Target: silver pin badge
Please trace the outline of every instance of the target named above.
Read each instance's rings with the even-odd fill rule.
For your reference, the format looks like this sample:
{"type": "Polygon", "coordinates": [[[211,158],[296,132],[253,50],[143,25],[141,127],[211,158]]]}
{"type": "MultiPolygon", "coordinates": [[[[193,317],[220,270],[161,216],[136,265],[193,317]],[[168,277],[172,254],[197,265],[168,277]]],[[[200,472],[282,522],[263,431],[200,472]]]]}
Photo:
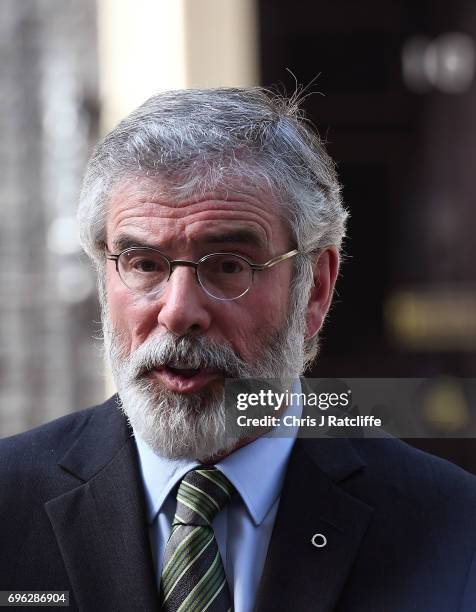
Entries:
{"type": "Polygon", "coordinates": [[[324,535],[320,533],[315,533],[317,534],[314,534],[311,540],[312,543],[315,547],[320,548],[325,547],[327,543],[327,539],[324,535]]]}

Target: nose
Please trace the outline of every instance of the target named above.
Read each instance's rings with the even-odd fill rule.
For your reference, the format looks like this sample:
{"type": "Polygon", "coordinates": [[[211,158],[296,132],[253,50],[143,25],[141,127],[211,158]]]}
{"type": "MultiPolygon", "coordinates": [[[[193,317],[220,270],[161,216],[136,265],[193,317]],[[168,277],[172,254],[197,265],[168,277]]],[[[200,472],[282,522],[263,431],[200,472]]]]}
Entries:
{"type": "Polygon", "coordinates": [[[181,336],[192,333],[198,334],[205,333],[210,326],[212,319],[210,309],[210,298],[203,290],[197,281],[195,271],[191,268],[183,266],[177,266],[170,277],[159,299],[159,311],[157,317],[159,325],[176,335],[181,336]]]}

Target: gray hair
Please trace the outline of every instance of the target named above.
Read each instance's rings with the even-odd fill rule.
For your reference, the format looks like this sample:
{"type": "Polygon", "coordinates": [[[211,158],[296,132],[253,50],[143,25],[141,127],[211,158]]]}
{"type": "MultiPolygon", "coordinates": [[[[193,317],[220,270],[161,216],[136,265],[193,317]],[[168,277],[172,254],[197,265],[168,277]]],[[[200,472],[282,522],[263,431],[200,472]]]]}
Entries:
{"type": "MultiPolygon", "coordinates": [[[[318,135],[305,118],[299,106],[299,94],[288,98],[260,87],[172,91],[160,93],[150,98],[122,121],[97,146],[88,164],[81,193],[78,213],[80,237],[83,248],[95,264],[99,272],[100,286],[104,279],[104,246],[106,242],[106,214],[108,202],[115,189],[125,180],[145,178],[156,181],[156,185],[178,199],[209,192],[218,188],[225,189],[236,183],[270,190],[289,226],[291,237],[298,249],[306,254],[296,258],[296,269],[290,301],[296,305],[307,297],[312,286],[311,256],[314,252],[334,244],[339,250],[345,234],[346,211],[341,200],[341,190],[333,162],[327,153],[318,135]]],[[[317,338],[308,349],[309,359],[317,353],[317,338]]]]}

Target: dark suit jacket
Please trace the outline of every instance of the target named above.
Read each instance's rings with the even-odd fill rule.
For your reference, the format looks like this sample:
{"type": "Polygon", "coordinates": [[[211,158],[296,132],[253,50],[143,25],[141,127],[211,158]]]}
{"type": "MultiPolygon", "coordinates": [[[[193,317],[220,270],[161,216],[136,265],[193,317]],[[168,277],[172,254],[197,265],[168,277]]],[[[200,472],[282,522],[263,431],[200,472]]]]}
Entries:
{"type": "MultiPolygon", "coordinates": [[[[476,479],[447,462],[425,454],[394,439],[333,439],[298,439],[291,455],[256,605],[258,611],[419,612],[476,611],[476,479]],[[310,540],[318,532],[327,538],[327,546],[317,549],[310,540]]],[[[71,610],[124,612],[160,609],[145,518],[144,497],[132,435],[113,398],[99,407],[75,413],[34,430],[0,442],[0,590],[69,590],[71,610]]]]}

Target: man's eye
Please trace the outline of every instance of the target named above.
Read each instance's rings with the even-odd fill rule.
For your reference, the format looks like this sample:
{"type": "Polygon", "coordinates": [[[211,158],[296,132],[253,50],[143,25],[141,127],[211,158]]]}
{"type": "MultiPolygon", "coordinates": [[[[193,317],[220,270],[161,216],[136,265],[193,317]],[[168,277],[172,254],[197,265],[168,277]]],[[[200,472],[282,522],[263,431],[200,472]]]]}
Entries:
{"type": "Polygon", "coordinates": [[[131,269],[136,272],[145,273],[159,272],[163,271],[164,267],[163,263],[152,259],[137,259],[130,262],[131,269]]]}
{"type": "Polygon", "coordinates": [[[220,263],[219,272],[226,274],[237,274],[243,271],[244,267],[242,263],[238,260],[224,260],[220,263]]]}

